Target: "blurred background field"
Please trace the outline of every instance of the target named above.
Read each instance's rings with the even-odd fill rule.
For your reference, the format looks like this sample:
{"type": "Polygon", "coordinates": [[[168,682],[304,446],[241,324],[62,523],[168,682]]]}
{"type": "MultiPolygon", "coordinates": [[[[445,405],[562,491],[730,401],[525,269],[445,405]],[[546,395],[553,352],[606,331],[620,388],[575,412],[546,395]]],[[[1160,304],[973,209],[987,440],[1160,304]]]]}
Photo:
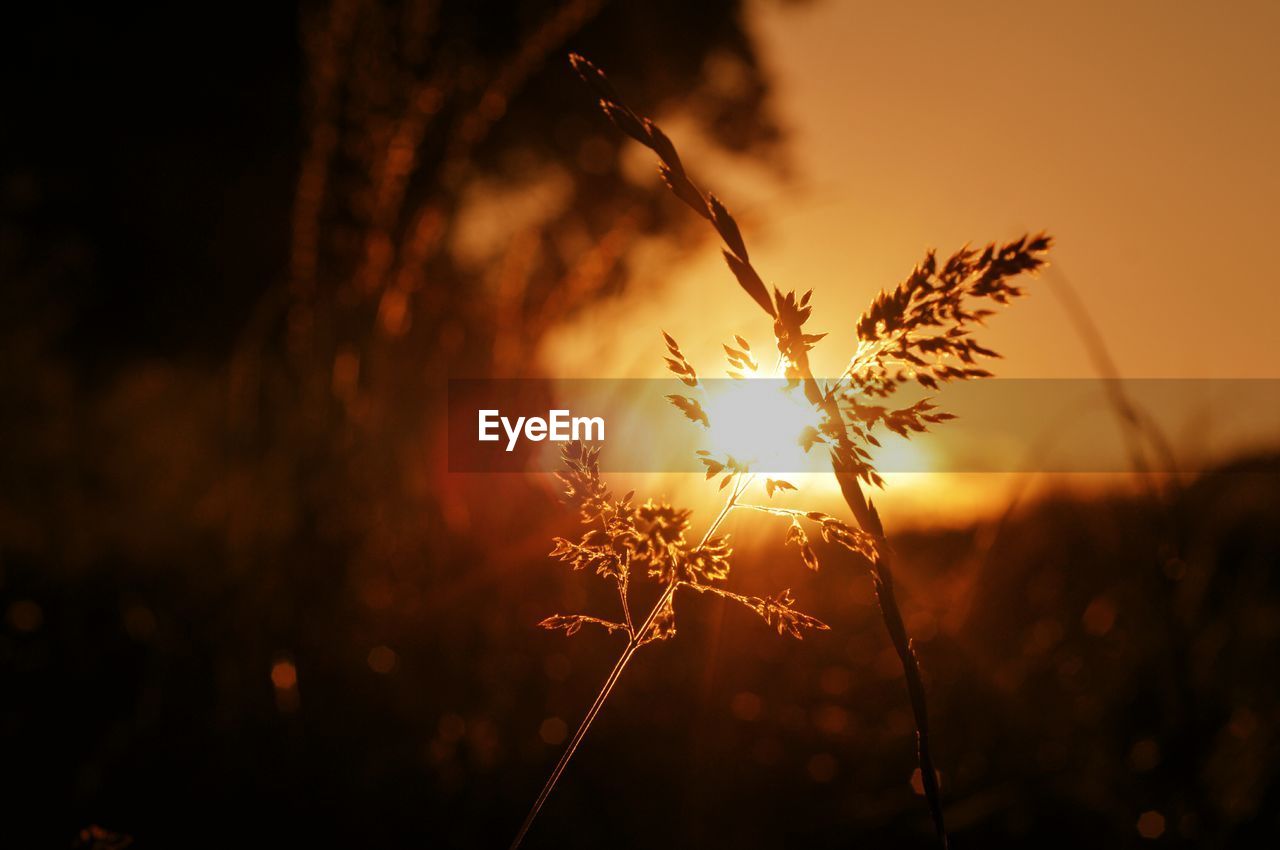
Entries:
{"type": "MultiPolygon", "coordinates": [[[[447,472],[444,391],[448,377],[625,377],[658,374],[664,327],[705,362],[731,332],[769,338],[694,222],[665,195],[647,158],[620,143],[563,61],[570,48],[598,60],[637,104],[659,116],[705,183],[733,202],[761,268],[816,297],[846,339],[864,303],[907,273],[923,252],[1044,227],[1122,372],[1137,377],[1275,377],[1276,278],[1259,251],[1274,230],[1279,120],[1266,104],[1280,77],[1269,48],[1278,26],[1273,6],[1083,5],[1066,12],[834,3],[340,2],[221,6],[192,27],[138,9],[27,9],[0,36],[7,120],[0,122],[0,698],[6,847],[65,846],[92,823],[133,838],[137,846],[504,846],[621,647],[618,639],[544,632],[535,623],[607,590],[547,559],[551,537],[575,530],[547,475],[466,476],[447,472]]],[[[1172,485],[1124,476],[897,476],[879,500],[900,557],[900,596],[926,672],[950,826],[958,846],[1267,845],[1278,833],[1276,642],[1280,625],[1280,458],[1263,450],[1172,485]]],[[[793,643],[713,599],[680,597],[681,634],[638,657],[531,835],[530,846],[931,846],[926,810],[913,789],[913,730],[900,674],[862,567],[830,550],[812,575],[775,530],[747,531],[738,520],[734,587],[752,593],[786,586],[833,630],[793,643]]],[[[993,328],[1003,376],[1088,376],[1094,368],[1060,302],[1044,284],[993,328]]],[[[711,503],[695,478],[640,476],[613,486],[693,502],[703,523],[711,503]]],[[[1205,430],[1167,422],[1178,451],[1197,451],[1205,430]]],[[[1212,455],[1231,455],[1231,428],[1217,428],[1212,455]]]]}

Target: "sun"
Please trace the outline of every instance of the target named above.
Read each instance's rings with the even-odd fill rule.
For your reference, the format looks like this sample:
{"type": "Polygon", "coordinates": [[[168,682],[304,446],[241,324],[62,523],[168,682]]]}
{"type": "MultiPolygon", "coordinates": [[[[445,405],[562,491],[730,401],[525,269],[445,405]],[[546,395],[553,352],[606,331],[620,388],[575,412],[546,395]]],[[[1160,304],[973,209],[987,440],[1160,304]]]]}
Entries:
{"type": "Polygon", "coordinates": [[[703,404],[709,420],[709,448],[717,454],[727,454],[758,472],[798,473],[817,468],[801,446],[801,438],[807,428],[817,428],[821,422],[820,414],[807,402],[800,387],[787,387],[786,381],[773,378],[746,378],[741,380],[719,380],[706,382],[706,394],[703,404]]]}

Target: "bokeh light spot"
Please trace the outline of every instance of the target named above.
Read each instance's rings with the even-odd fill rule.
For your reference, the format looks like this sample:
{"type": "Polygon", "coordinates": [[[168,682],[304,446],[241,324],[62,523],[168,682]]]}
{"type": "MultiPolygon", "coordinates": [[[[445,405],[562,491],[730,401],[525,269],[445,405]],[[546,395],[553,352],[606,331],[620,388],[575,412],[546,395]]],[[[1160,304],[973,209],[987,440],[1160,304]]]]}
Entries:
{"type": "Polygon", "coordinates": [[[271,669],[271,680],[276,690],[287,690],[295,688],[298,682],[297,669],[291,661],[282,659],[275,662],[271,669]]]}
{"type": "Polygon", "coordinates": [[[1137,830],[1142,837],[1148,839],[1157,839],[1165,833],[1165,818],[1160,812],[1152,810],[1141,814],[1137,822],[1137,830]]]}
{"type": "Polygon", "coordinates": [[[1106,596],[1099,596],[1090,603],[1082,616],[1082,622],[1086,631],[1090,634],[1096,636],[1104,636],[1113,628],[1117,614],[1115,604],[1106,596]]]}
{"type": "Polygon", "coordinates": [[[7,619],[10,626],[16,631],[29,633],[38,630],[43,623],[43,612],[41,607],[34,601],[27,599],[23,599],[12,602],[7,611],[7,619]]]}
{"type": "Polygon", "coordinates": [[[549,745],[556,745],[562,743],[567,736],[567,725],[561,718],[553,716],[545,719],[540,726],[539,735],[543,742],[549,745]]]}
{"type": "Polygon", "coordinates": [[[388,674],[394,671],[398,663],[398,657],[395,651],[383,644],[372,648],[368,653],[367,662],[370,669],[379,674],[388,674]]]}

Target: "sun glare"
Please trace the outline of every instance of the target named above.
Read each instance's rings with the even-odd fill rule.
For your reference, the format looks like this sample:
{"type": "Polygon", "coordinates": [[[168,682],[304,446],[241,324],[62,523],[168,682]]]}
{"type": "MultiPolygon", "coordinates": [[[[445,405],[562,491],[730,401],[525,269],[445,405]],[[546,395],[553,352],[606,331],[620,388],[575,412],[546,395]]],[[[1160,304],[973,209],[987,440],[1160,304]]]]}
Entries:
{"type": "Polygon", "coordinates": [[[717,381],[708,387],[704,404],[710,423],[708,447],[718,454],[725,453],[746,464],[754,471],[785,473],[803,472],[816,467],[801,446],[800,439],[807,428],[816,428],[820,423],[820,416],[808,403],[799,387],[788,389],[780,379],[748,379],[717,381]]]}

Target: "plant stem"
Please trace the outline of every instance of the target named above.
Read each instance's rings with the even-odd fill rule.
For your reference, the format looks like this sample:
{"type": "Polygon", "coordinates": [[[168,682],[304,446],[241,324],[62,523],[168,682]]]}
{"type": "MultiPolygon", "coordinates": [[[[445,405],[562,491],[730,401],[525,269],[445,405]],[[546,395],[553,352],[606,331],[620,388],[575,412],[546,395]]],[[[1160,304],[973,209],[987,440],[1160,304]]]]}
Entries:
{"type": "MultiPolygon", "coordinates": [[[[903,668],[918,735],[918,755],[922,785],[942,846],[948,845],[935,770],[929,745],[927,705],[923,683],[913,645],[906,631],[896,599],[890,560],[891,551],[886,542],[877,512],[863,497],[855,476],[837,469],[836,474],[840,480],[842,491],[863,530],[874,535],[876,542],[876,557],[873,578],[883,619],[903,668]]],[[[742,503],[734,507],[780,516],[804,517],[805,511],[742,503]]]]}
{"type": "MultiPolygon", "coordinates": [[[[743,290],[775,320],[775,336],[803,382],[806,399],[834,423],[843,426],[844,422],[835,394],[823,392],[811,370],[805,345],[782,347],[787,328],[780,324],[779,305],[771,299],[761,277],[751,265],[738,226],[719,201],[703,194],[689,178],[670,140],[648,118],[643,120],[621,102],[602,72],[578,55],[569,57],[580,77],[595,90],[607,115],[622,131],[655,152],[662,162],[663,178],[673,193],[716,229],[725,245],[725,258],[743,290]]],[[[918,753],[923,788],[942,848],[948,847],[940,795],[929,747],[927,709],[918,662],[894,595],[891,555],[877,511],[863,493],[857,474],[855,450],[844,427],[839,428],[832,454],[833,468],[846,502],[862,530],[877,541],[873,573],[881,614],[903,667],[918,734],[918,753]]],[[[721,516],[732,506],[736,493],[721,516]]],[[[798,325],[791,331],[800,334],[798,325]]]]}
{"type": "Polygon", "coordinates": [[[801,510],[744,503],[740,503],[735,506],[737,509],[750,510],[777,516],[787,516],[800,518],[807,516],[807,512],[801,510]]]}
{"type": "MultiPolygon", "coordinates": [[[[550,795],[604,703],[616,684],[623,671],[640,645],[636,638],[630,638],[626,647],[613,668],[577,730],[549,777],[520,828],[511,846],[511,850],[519,848],[541,809],[550,795]]],[[[654,615],[660,609],[655,606],[654,615]]]]}
{"type": "MultiPolygon", "coordinates": [[[[901,662],[917,731],[917,753],[922,786],[941,848],[947,850],[949,843],[946,831],[940,792],[930,746],[926,695],[913,643],[907,633],[896,598],[892,568],[892,550],[888,543],[878,512],[864,494],[857,474],[847,460],[855,456],[847,433],[842,427],[838,432],[836,448],[831,451],[832,465],[844,499],[862,530],[874,538],[876,553],[872,575],[881,614],[892,643],[901,662]]],[[[813,405],[824,412],[833,422],[844,423],[836,396],[823,392],[814,376],[803,351],[794,364],[801,376],[806,396],[813,405]]]]}
{"type": "Polygon", "coordinates": [[[634,637],[635,631],[629,604],[629,586],[630,558],[627,554],[625,565],[621,578],[617,583],[617,587],[624,616],[624,620],[629,637],[634,637]]]}
{"type": "MultiPolygon", "coordinates": [[[[592,724],[637,650],[647,642],[646,637],[663,609],[670,603],[676,590],[682,582],[674,578],[666,587],[638,630],[630,632],[627,644],[542,789],[511,845],[511,850],[518,850],[545,803],[554,789],[592,724]]],[[[740,476],[731,489],[730,494],[720,512],[704,534],[695,551],[703,547],[723,522],[755,475],[740,476]]]]}
{"type": "MultiPolygon", "coordinates": [[[[1124,388],[1122,376],[1101,332],[1094,321],[1082,296],[1056,264],[1048,267],[1045,277],[1051,284],[1050,289],[1059,300],[1083,343],[1095,369],[1103,380],[1108,401],[1118,421],[1134,472],[1146,482],[1152,470],[1143,447],[1145,439],[1169,476],[1172,498],[1181,494],[1181,484],[1176,455],[1168,438],[1157,422],[1134,402],[1124,388]]],[[[1153,484],[1148,486],[1160,506],[1164,507],[1165,497],[1153,484]]]]}
{"type": "Polygon", "coordinates": [[[926,695],[913,643],[907,634],[896,599],[888,547],[881,538],[877,551],[874,581],[882,616],[903,669],[917,730],[918,758],[922,786],[941,845],[944,849],[948,847],[948,843],[937,776],[930,748],[926,695]]]}
{"type": "MultiPolygon", "coordinates": [[[[929,744],[929,731],[926,696],[913,644],[906,631],[895,595],[891,562],[892,551],[886,542],[878,515],[874,508],[863,496],[855,475],[850,472],[840,470],[838,462],[833,458],[837,476],[846,500],[863,530],[874,536],[876,543],[876,556],[873,575],[880,611],[902,665],[917,730],[918,742],[918,761],[920,766],[922,786],[942,847],[948,846],[937,778],[929,744]]],[[[803,517],[807,512],[792,509],[741,503],[734,507],[780,516],[803,517]]]]}

